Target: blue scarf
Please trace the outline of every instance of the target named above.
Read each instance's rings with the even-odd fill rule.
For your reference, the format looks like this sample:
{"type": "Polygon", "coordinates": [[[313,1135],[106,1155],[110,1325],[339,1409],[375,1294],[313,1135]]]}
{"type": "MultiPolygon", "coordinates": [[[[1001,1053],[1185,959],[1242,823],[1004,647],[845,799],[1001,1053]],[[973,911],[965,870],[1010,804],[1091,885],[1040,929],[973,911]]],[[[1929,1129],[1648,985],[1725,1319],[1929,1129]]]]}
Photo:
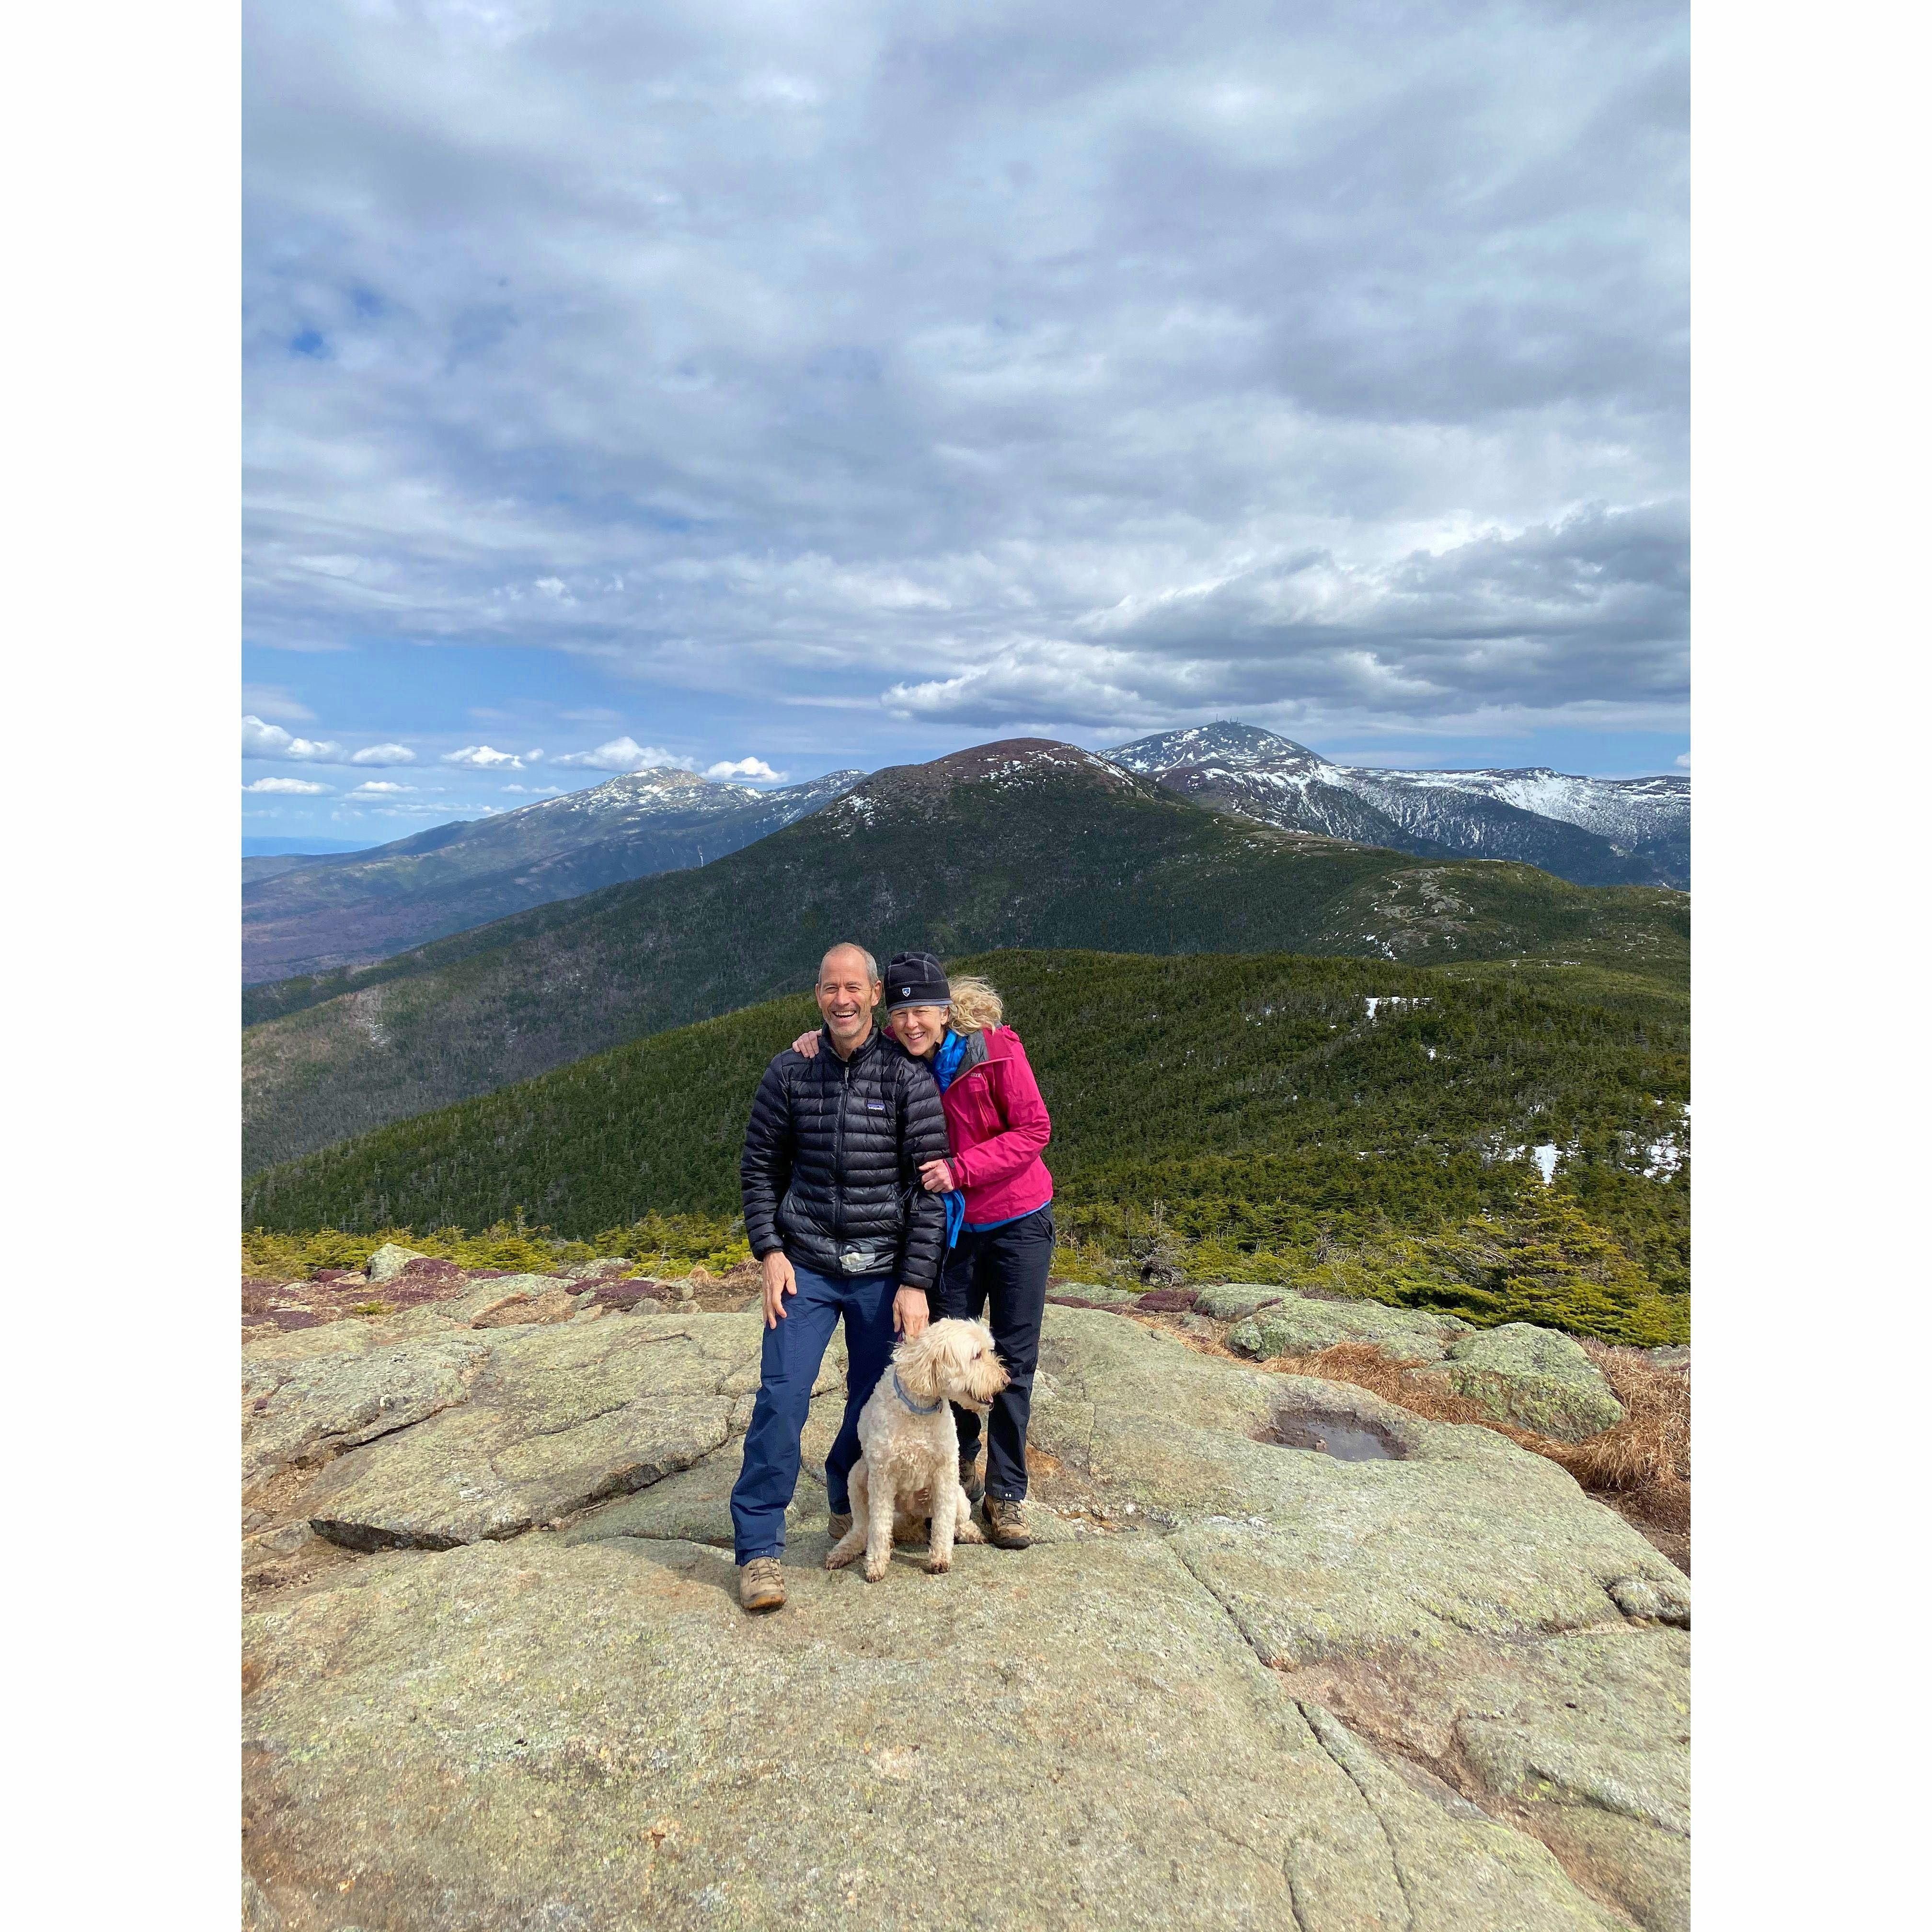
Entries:
{"type": "Polygon", "coordinates": [[[957,1073],[968,1046],[964,1037],[949,1028],[934,1054],[931,1066],[942,1094],[949,1088],[957,1073]]]}
{"type": "MultiPolygon", "coordinates": [[[[934,1053],[930,1065],[942,1094],[950,1086],[957,1074],[966,1051],[967,1042],[964,1036],[949,1028],[934,1053]]],[[[964,1223],[964,1204],[963,1191],[952,1190],[943,1195],[946,1220],[946,1246],[949,1251],[955,1246],[964,1223]]]]}

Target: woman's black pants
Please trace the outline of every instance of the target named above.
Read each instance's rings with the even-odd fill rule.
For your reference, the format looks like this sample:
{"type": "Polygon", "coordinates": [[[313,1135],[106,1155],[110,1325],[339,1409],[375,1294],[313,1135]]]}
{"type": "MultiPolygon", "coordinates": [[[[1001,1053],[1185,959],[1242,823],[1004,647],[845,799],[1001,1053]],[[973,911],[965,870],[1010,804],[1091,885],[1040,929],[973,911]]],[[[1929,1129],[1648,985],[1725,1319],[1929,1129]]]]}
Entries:
{"type": "MultiPolygon", "coordinates": [[[[1051,1205],[980,1234],[963,1231],[946,1260],[938,1287],[938,1316],[976,1320],[985,1310],[1000,1360],[1010,1376],[1008,1386],[992,1402],[987,1425],[986,1493],[1013,1502],[1024,1499],[1028,1490],[1025,1445],[1049,1270],[1055,1244],[1051,1205]]],[[[953,1406],[962,1460],[970,1461],[978,1455],[981,1419],[970,1411],[953,1406]]]]}

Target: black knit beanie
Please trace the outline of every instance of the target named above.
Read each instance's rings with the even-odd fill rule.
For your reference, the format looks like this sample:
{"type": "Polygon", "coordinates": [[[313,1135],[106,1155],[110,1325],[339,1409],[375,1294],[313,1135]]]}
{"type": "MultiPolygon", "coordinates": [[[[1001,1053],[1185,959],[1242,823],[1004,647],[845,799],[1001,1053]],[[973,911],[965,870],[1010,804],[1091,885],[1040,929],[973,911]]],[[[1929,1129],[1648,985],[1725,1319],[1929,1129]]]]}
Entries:
{"type": "Polygon", "coordinates": [[[950,988],[940,962],[930,952],[918,952],[896,954],[890,962],[884,976],[886,1004],[889,1012],[904,1006],[950,1005],[950,988]]]}

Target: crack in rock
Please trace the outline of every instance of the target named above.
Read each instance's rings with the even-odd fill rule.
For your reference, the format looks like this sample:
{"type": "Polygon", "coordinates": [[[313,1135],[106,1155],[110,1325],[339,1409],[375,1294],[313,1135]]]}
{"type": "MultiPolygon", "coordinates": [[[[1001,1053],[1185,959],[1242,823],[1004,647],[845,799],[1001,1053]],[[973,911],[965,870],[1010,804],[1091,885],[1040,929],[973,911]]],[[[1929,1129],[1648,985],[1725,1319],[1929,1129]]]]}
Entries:
{"type": "Polygon", "coordinates": [[[1355,1766],[1348,1760],[1360,1748],[1325,1708],[1318,1704],[1296,1699],[1296,1706],[1325,1753],[1347,1777],[1376,1821],[1388,1847],[1390,1867],[1405,1906],[1407,1927],[1412,1931],[1416,1922],[1415,1904],[1410,1878],[1406,1871],[1389,1824],[1355,1766]]]}
{"type": "Polygon", "coordinates": [[[392,1437],[469,1400],[488,1372],[492,1345],[466,1337],[396,1342],[378,1348],[308,1354],[290,1364],[279,1357],[267,1364],[244,1360],[244,1394],[253,1396],[243,1418],[243,1474],[244,1492],[288,1470],[317,1467],[365,1444],[392,1437]],[[266,1393],[253,1393],[267,1377],[273,1380],[266,1393]]]}

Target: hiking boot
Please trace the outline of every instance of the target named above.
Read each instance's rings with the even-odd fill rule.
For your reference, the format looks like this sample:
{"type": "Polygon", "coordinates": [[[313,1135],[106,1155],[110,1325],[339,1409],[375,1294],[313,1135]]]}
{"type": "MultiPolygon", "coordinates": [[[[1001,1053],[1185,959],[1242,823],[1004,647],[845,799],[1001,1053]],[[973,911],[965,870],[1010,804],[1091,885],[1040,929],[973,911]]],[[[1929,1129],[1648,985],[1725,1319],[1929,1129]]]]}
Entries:
{"type": "Polygon", "coordinates": [[[1031,1539],[1025,1525],[1022,1502],[988,1496],[985,1498],[983,1507],[988,1540],[995,1547],[1012,1550],[1030,1547],[1031,1539]]]}
{"type": "Polygon", "coordinates": [[[740,1597],[741,1606],[748,1612],[771,1612],[783,1606],[787,1598],[780,1562],[776,1558],[753,1558],[740,1568],[740,1597]]]}
{"type": "Polygon", "coordinates": [[[844,1512],[828,1512],[827,1534],[835,1544],[851,1532],[854,1519],[850,1510],[844,1512]]]}
{"type": "Polygon", "coordinates": [[[977,1457],[969,1457],[962,1453],[958,1461],[958,1485],[970,1504],[980,1502],[983,1495],[983,1484],[977,1472],[977,1457]]]}

